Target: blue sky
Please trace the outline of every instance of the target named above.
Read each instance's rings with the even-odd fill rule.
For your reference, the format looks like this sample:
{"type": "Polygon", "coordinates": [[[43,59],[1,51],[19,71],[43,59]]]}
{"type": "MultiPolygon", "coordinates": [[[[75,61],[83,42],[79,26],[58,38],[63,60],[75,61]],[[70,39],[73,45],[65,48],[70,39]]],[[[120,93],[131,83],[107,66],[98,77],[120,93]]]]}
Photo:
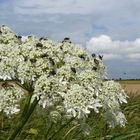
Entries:
{"type": "Polygon", "coordinates": [[[73,42],[81,44],[85,47],[91,52],[104,55],[104,61],[107,66],[108,76],[112,78],[140,78],[140,19],[140,0],[0,0],[0,24],[6,24],[11,28],[17,33],[23,35],[33,34],[39,36],[46,36],[51,38],[56,41],[61,41],[65,36],[70,37],[73,42]]]}

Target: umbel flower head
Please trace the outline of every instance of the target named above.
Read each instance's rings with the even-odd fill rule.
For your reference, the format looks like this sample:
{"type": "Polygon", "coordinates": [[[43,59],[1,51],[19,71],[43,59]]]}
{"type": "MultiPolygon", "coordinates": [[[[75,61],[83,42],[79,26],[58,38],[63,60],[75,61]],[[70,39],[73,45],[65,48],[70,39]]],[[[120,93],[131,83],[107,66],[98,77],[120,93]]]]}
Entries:
{"type": "Polygon", "coordinates": [[[103,105],[104,114],[103,115],[108,123],[109,123],[110,127],[115,127],[116,125],[125,126],[126,121],[127,122],[125,117],[123,113],[121,112],[120,108],[120,104],[125,103],[127,103],[127,100],[126,100],[128,97],[125,93],[123,89],[121,88],[120,84],[111,80],[112,81],[107,81],[103,82],[103,87],[101,93],[99,97],[103,105]]]}
{"type": "MultiPolygon", "coordinates": [[[[105,113],[110,111],[110,117],[106,117],[108,122],[112,122],[112,117],[115,121],[115,125],[123,123],[124,125],[126,121],[119,121],[125,119],[120,110],[119,106],[122,102],[126,102],[126,97],[125,93],[121,90],[120,86],[113,86],[116,84],[113,82],[105,82],[106,75],[105,71],[105,67],[102,61],[102,57],[94,54],[90,54],[87,50],[78,45],[72,44],[69,38],[65,38],[62,42],[56,43],[51,40],[47,38],[41,38],[39,39],[33,36],[22,37],[17,35],[6,26],[2,26],[0,29],[0,79],[5,80],[17,80],[22,85],[26,86],[28,90],[32,89],[33,94],[32,101],[36,98],[39,102],[37,103],[44,108],[49,108],[51,107],[56,108],[55,115],[61,113],[56,113],[58,105],[65,110],[65,116],[74,117],[78,119],[82,119],[87,117],[91,110],[95,110],[95,113],[99,113],[99,109],[103,109],[105,113]],[[113,118],[114,116],[114,112],[119,116],[119,120],[113,118]]],[[[1,104],[1,111],[3,107],[1,104]]]]}
{"type": "Polygon", "coordinates": [[[14,85],[16,84],[2,83],[0,91],[0,112],[3,112],[7,114],[8,115],[14,114],[18,112],[19,112],[20,108],[19,110],[19,102],[22,97],[23,99],[23,93],[22,89],[21,89],[18,87],[14,85]]]}

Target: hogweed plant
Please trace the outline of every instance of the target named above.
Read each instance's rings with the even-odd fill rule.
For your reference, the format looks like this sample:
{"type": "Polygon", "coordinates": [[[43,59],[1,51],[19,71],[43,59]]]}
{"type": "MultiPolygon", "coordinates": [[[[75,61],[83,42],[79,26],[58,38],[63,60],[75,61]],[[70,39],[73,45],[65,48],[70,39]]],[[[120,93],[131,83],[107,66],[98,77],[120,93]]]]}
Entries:
{"type": "MultiPolygon", "coordinates": [[[[47,38],[41,38],[39,39],[33,36],[24,37],[16,35],[12,30],[4,25],[0,27],[0,79],[1,83],[0,92],[0,111],[10,117],[14,114],[21,112],[21,117],[13,132],[9,133],[8,140],[13,140],[21,131],[36,107],[39,106],[47,110],[50,119],[47,121],[52,121],[55,125],[60,121],[67,120],[67,123],[62,125],[59,131],[55,132],[51,137],[46,135],[46,139],[52,139],[61,129],[73,121],[74,126],[71,128],[74,129],[78,123],[78,127],[82,127],[86,122],[86,120],[91,111],[94,111],[94,113],[100,113],[108,123],[110,127],[115,127],[116,125],[125,126],[126,122],[127,122],[125,117],[120,108],[120,104],[127,103],[127,96],[124,91],[119,84],[113,81],[106,81],[106,76],[105,67],[102,60],[102,57],[94,54],[90,54],[87,50],[81,47],[70,42],[69,38],[65,38],[61,43],[55,43],[51,40],[47,38]],[[20,109],[20,102],[24,100],[25,104],[23,110],[20,109]]],[[[70,133],[71,129],[67,132],[70,133]]],[[[85,133],[89,135],[89,132],[85,133]]]]}

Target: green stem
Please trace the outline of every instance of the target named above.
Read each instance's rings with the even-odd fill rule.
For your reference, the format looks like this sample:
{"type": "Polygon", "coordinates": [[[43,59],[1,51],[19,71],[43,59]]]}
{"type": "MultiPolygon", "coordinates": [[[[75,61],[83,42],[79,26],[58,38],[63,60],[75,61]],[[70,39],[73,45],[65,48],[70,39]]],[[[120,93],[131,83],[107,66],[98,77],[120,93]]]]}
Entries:
{"type": "Polygon", "coordinates": [[[52,140],[62,129],[72,122],[75,118],[71,118],[68,123],[65,124],[60,127],[59,130],[58,130],[47,140],[52,140]]]}
{"type": "Polygon", "coordinates": [[[23,111],[21,115],[21,117],[24,117],[27,113],[30,107],[31,97],[32,99],[32,93],[30,91],[29,94],[28,94],[26,99],[25,102],[23,109],[23,111]]]}
{"type": "Polygon", "coordinates": [[[80,131],[76,131],[73,135],[71,139],[75,139],[82,131],[83,130],[78,130],[80,131]]]}
{"type": "Polygon", "coordinates": [[[22,119],[18,124],[14,131],[13,132],[9,137],[7,140],[14,140],[16,137],[20,132],[30,117],[33,112],[35,108],[38,103],[39,100],[35,99],[31,105],[29,109],[24,118],[22,118],[22,119]]]}
{"type": "Polygon", "coordinates": [[[53,121],[48,129],[47,133],[44,135],[44,140],[46,140],[54,124],[53,121]]]}
{"type": "Polygon", "coordinates": [[[103,133],[104,140],[106,140],[106,138],[108,131],[108,126],[106,122],[103,133]]]}
{"type": "Polygon", "coordinates": [[[75,129],[79,126],[81,125],[79,124],[74,126],[70,129],[69,129],[63,138],[63,140],[66,140],[69,134],[75,129]]]}

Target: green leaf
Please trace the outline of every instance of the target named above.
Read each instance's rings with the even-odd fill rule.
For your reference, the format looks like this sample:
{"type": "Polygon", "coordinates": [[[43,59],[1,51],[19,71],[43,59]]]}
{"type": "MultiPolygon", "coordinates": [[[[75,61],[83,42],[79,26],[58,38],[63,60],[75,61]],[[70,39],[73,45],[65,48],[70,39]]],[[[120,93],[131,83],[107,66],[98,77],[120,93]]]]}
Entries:
{"type": "Polygon", "coordinates": [[[29,134],[38,135],[38,133],[37,129],[31,128],[30,128],[28,132],[29,134]]]}

